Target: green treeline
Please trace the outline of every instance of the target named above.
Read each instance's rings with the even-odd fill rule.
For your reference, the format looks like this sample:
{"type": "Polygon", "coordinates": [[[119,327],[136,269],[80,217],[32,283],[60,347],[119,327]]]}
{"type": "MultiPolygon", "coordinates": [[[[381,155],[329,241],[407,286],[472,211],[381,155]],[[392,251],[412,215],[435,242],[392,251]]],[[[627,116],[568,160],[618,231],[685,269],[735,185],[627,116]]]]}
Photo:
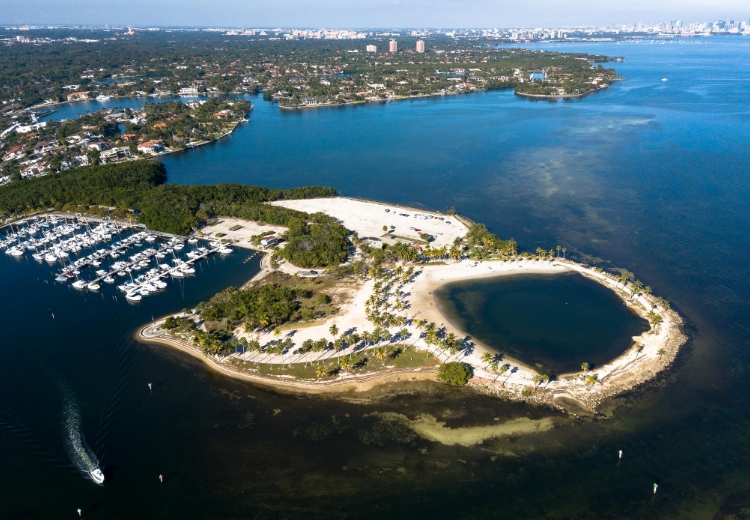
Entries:
{"type": "Polygon", "coordinates": [[[223,215],[286,226],[291,219],[307,220],[310,216],[302,212],[262,203],[276,200],[334,196],[335,189],[322,187],[307,187],[284,190],[234,184],[225,184],[205,186],[189,186],[166,184],[166,170],[162,163],[154,161],[138,161],[118,164],[86,167],[6,185],[0,189],[0,218],[4,219],[14,215],[52,208],[62,210],[64,206],[97,205],[116,207],[121,213],[128,209],[137,210],[138,221],[152,229],[177,234],[186,234],[206,220],[217,215],[223,215]]]}

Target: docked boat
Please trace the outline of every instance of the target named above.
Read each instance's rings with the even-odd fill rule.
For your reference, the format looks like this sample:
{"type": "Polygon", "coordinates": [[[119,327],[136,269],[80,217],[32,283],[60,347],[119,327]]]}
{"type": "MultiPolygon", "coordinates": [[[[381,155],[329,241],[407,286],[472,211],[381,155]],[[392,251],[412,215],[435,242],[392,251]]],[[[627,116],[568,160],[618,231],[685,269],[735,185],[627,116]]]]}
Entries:
{"type": "Polygon", "coordinates": [[[91,291],[98,291],[101,287],[98,283],[92,282],[87,285],[87,289],[91,291]]]}
{"type": "Polygon", "coordinates": [[[115,280],[112,276],[108,276],[103,279],[103,281],[106,283],[111,284],[115,282],[115,280]]]}
{"type": "Polygon", "coordinates": [[[141,301],[143,297],[139,294],[135,292],[130,292],[125,294],[127,295],[125,296],[128,301],[137,302],[141,301]]]}
{"type": "Polygon", "coordinates": [[[233,252],[234,251],[230,248],[225,246],[219,249],[219,253],[222,255],[232,254],[233,252]]]}
{"type": "Polygon", "coordinates": [[[170,273],[173,277],[182,278],[186,275],[181,271],[178,269],[173,269],[170,273]]]}
{"type": "Polygon", "coordinates": [[[85,282],[82,280],[78,280],[72,284],[73,287],[78,290],[83,290],[86,286],[86,282],[85,282]]]}

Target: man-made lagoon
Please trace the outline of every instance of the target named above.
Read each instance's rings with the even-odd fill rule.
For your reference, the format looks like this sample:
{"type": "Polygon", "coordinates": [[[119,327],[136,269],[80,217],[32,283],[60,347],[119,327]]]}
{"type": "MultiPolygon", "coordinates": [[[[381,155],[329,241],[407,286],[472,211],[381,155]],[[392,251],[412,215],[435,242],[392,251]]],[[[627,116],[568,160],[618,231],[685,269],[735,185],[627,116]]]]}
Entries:
{"type": "Polygon", "coordinates": [[[631,337],[639,335],[649,328],[647,323],[629,310],[623,301],[611,290],[578,274],[560,275],[521,275],[454,283],[445,286],[436,292],[436,297],[442,301],[441,309],[453,323],[477,340],[544,373],[557,374],[580,371],[582,362],[587,362],[592,368],[610,361],[623,353],[632,346],[631,337]]]}

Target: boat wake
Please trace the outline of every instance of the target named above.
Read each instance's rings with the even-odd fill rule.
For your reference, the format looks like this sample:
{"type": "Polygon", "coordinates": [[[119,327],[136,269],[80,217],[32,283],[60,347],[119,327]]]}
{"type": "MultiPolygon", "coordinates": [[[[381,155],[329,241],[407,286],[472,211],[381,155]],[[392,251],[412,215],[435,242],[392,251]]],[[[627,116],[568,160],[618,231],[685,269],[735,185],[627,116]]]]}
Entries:
{"type": "Polygon", "coordinates": [[[74,466],[88,478],[98,484],[103,484],[104,480],[104,476],[101,470],[99,461],[94,453],[88,446],[82,433],[81,424],[81,416],[76,402],[71,393],[66,390],[63,411],[63,429],[65,448],[74,466]]]}

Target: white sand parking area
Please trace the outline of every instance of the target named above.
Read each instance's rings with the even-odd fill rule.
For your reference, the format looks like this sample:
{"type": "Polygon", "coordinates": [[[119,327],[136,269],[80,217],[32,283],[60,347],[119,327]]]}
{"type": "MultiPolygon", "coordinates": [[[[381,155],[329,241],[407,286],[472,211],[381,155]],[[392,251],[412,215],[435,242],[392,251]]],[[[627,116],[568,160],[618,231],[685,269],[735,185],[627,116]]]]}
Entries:
{"type": "Polygon", "coordinates": [[[286,228],[279,226],[260,224],[256,222],[227,217],[219,217],[217,223],[213,225],[204,227],[201,231],[206,237],[215,238],[228,239],[233,241],[238,246],[247,248],[251,247],[250,237],[266,232],[275,232],[277,235],[286,231],[286,228]],[[222,233],[225,234],[217,238],[216,233],[222,233]],[[232,228],[238,228],[233,231],[232,228]]]}
{"type": "Polygon", "coordinates": [[[420,233],[427,233],[435,238],[430,244],[434,248],[451,245],[455,238],[464,236],[468,230],[467,226],[454,217],[439,213],[402,207],[376,202],[365,201],[342,197],[334,198],[324,198],[274,201],[272,204],[310,213],[321,212],[340,220],[346,228],[357,232],[360,238],[370,237],[389,243],[396,241],[386,236],[383,226],[388,226],[395,239],[420,240],[420,233]]]}

